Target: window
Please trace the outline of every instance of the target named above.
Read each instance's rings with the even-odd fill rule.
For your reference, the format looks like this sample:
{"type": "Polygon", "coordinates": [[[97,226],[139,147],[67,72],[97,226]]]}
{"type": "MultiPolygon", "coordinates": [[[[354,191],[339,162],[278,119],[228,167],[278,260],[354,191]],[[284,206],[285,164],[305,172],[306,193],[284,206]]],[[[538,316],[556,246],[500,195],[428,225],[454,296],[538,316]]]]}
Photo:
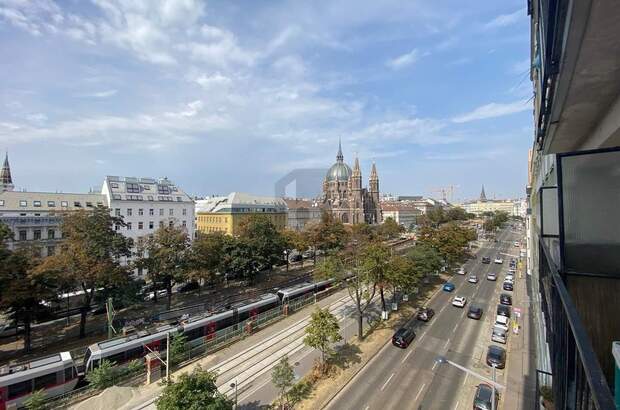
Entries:
{"type": "Polygon", "coordinates": [[[97,202],[97,206],[101,206],[102,208],[103,204],[102,202],[101,202],[97,202]]]}
{"type": "Polygon", "coordinates": [[[68,201],[61,201],[61,207],[66,207],[64,208],[68,207],[68,201]]]}
{"type": "Polygon", "coordinates": [[[50,207],[55,207],[56,205],[55,206],[55,201],[47,201],[47,206],[50,207]]]}
{"type": "Polygon", "coordinates": [[[115,231],[119,231],[120,229],[120,224],[115,224],[115,231]]]}
{"type": "Polygon", "coordinates": [[[173,216],[174,214],[174,209],[169,209],[169,216],[173,216]]]}
{"type": "Polygon", "coordinates": [[[182,226],[185,227],[186,227],[186,222],[184,219],[182,222],[182,226]]]}
{"type": "Polygon", "coordinates": [[[0,200],[0,206],[4,206],[4,202],[5,204],[4,200],[0,200]]]}
{"type": "Polygon", "coordinates": [[[187,210],[185,207],[182,211],[182,215],[185,216],[187,215],[187,210]]]}
{"type": "Polygon", "coordinates": [[[168,186],[166,185],[158,185],[158,193],[163,195],[167,195],[170,194],[170,190],[168,186]]]}
{"type": "Polygon", "coordinates": [[[92,202],[86,202],[86,207],[88,207],[92,208],[93,206],[92,202]]]}
{"type": "Polygon", "coordinates": [[[48,229],[48,239],[55,239],[55,230],[53,229],[48,229]]]}
{"type": "Polygon", "coordinates": [[[151,190],[149,189],[151,189],[149,185],[144,185],[143,188],[144,190],[149,191],[151,190]]]}
{"type": "Polygon", "coordinates": [[[164,210],[165,209],[161,208],[159,210],[159,216],[164,216],[164,210]]]}
{"type": "Polygon", "coordinates": [[[143,216],[144,214],[144,209],[140,209],[142,208],[138,209],[138,214],[139,216],[143,216]]]}
{"type": "Polygon", "coordinates": [[[136,183],[126,183],[126,191],[129,193],[139,193],[140,191],[140,185],[136,183]]]}
{"type": "Polygon", "coordinates": [[[37,229],[38,230],[34,230],[34,234],[33,239],[36,240],[41,240],[41,230],[37,229]]]}
{"type": "Polygon", "coordinates": [[[32,379],[17,383],[12,385],[8,386],[8,399],[10,400],[16,397],[24,395],[32,391],[32,379]]]}
{"type": "Polygon", "coordinates": [[[57,382],[56,375],[57,377],[56,372],[48,374],[41,376],[40,376],[34,379],[34,389],[36,390],[44,388],[48,386],[55,385],[57,382]]]}
{"type": "Polygon", "coordinates": [[[121,216],[121,210],[120,208],[116,208],[115,211],[115,216],[121,216]]]}
{"type": "Polygon", "coordinates": [[[66,382],[73,379],[75,375],[73,366],[68,368],[66,368],[64,372],[64,381],[66,382]]]}
{"type": "Polygon", "coordinates": [[[126,211],[126,215],[128,216],[132,216],[132,208],[128,208],[126,211]]]}
{"type": "Polygon", "coordinates": [[[178,202],[182,202],[182,197],[178,196],[177,195],[176,199],[178,202]]]}
{"type": "Polygon", "coordinates": [[[113,194],[113,199],[116,200],[122,200],[122,196],[119,194],[113,194]]]}
{"type": "Polygon", "coordinates": [[[129,222],[127,224],[127,230],[132,230],[132,224],[133,223],[129,222]]]}
{"type": "Polygon", "coordinates": [[[149,229],[154,229],[154,223],[153,221],[149,221],[149,229]]]}
{"type": "Polygon", "coordinates": [[[118,183],[111,183],[111,187],[116,189],[120,187],[119,186],[118,183]]]}
{"type": "Polygon", "coordinates": [[[55,254],[55,246],[48,246],[47,249],[47,256],[51,256],[55,254]]]}
{"type": "Polygon", "coordinates": [[[164,222],[163,221],[159,221],[159,228],[163,228],[164,226],[164,222]]]}
{"type": "Polygon", "coordinates": [[[27,201],[25,200],[20,200],[19,202],[19,206],[22,207],[27,207],[27,201]]]}
{"type": "Polygon", "coordinates": [[[169,227],[173,227],[174,225],[174,223],[171,219],[169,222],[169,227]]]}
{"type": "Polygon", "coordinates": [[[22,241],[26,241],[27,239],[27,231],[23,230],[20,230],[19,233],[19,240],[22,241]]]}
{"type": "Polygon", "coordinates": [[[78,201],[74,201],[74,207],[80,208],[81,207],[81,203],[78,201]]]}
{"type": "Polygon", "coordinates": [[[33,201],[33,206],[36,207],[41,207],[41,201],[33,201]]]}
{"type": "Polygon", "coordinates": [[[143,229],[143,222],[138,222],[138,229],[141,230],[143,229]]]}
{"type": "Polygon", "coordinates": [[[150,195],[148,196],[147,197],[149,201],[153,201],[153,196],[150,195]]]}

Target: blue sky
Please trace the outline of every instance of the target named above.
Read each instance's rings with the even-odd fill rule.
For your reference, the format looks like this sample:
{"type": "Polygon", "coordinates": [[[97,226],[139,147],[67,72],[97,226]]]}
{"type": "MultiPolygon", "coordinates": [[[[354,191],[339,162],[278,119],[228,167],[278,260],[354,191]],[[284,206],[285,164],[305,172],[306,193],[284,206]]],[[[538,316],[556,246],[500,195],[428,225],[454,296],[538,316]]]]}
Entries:
{"type": "Polygon", "coordinates": [[[359,156],[365,180],[372,161],[376,162],[383,192],[430,195],[435,188],[455,185],[457,199],[476,197],[484,183],[488,196],[507,197],[523,196],[527,170],[527,151],[532,141],[529,65],[529,21],[523,0],[461,2],[415,0],[367,2],[357,0],[305,1],[91,0],[0,0],[0,149],[8,149],[16,186],[30,190],[81,192],[100,185],[105,175],[169,177],[191,194],[204,195],[239,191],[271,195],[276,181],[296,168],[328,168],[335,158],[339,136],[342,140],[345,160],[352,163],[356,152],[359,156]]]}

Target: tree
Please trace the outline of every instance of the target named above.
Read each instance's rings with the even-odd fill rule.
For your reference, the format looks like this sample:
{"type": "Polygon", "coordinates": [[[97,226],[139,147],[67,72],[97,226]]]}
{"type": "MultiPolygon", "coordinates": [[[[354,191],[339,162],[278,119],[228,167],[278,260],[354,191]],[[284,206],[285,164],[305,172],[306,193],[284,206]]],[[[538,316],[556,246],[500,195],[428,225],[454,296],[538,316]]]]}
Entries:
{"type": "Polygon", "coordinates": [[[45,404],[46,400],[46,394],[44,389],[40,389],[33,392],[24,402],[24,404],[27,410],[42,410],[46,408],[45,404]]]}
{"type": "Polygon", "coordinates": [[[252,215],[240,224],[239,238],[249,249],[254,258],[258,264],[258,270],[271,269],[273,265],[281,263],[285,247],[285,242],[284,238],[270,219],[265,216],[259,215],[252,215]]]}
{"type": "Polygon", "coordinates": [[[168,310],[171,308],[172,288],[174,284],[185,280],[187,276],[188,267],[189,241],[187,234],[183,228],[170,225],[161,227],[150,237],[146,239],[145,254],[143,263],[148,268],[151,281],[155,284],[158,282],[162,282],[166,290],[167,300],[166,306],[168,310]]]}
{"type": "Polygon", "coordinates": [[[63,216],[61,227],[64,239],[57,253],[44,259],[40,265],[35,269],[35,273],[57,277],[64,282],[72,283],[83,292],[81,309],[80,328],[80,339],[85,337],[86,318],[92,301],[98,289],[116,286],[121,286],[129,281],[130,274],[128,266],[120,264],[121,258],[130,256],[131,240],[125,237],[115,230],[114,226],[124,224],[121,218],[111,216],[108,208],[98,207],[90,211],[83,210],[70,212],[63,216]]]}
{"type": "Polygon", "coordinates": [[[327,309],[318,308],[312,313],[310,323],[305,330],[304,344],[310,347],[317,349],[321,352],[321,367],[323,373],[326,369],[326,356],[333,351],[331,345],[341,340],[339,323],[337,318],[327,309]]]}
{"type": "Polygon", "coordinates": [[[438,251],[429,245],[424,243],[419,243],[408,252],[406,257],[410,261],[412,270],[418,277],[426,276],[439,270],[443,265],[442,258],[438,251]]]}
{"type": "Polygon", "coordinates": [[[310,229],[310,240],[314,247],[326,253],[334,252],[344,248],[348,239],[348,234],[343,224],[339,221],[335,220],[330,212],[323,212],[319,223],[311,226],[310,229]]]}
{"type": "Polygon", "coordinates": [[[294,384],[295,376],[293,367],[290,364],[287,356],[283,356],[278,364],[273,368],[271,376],[273,385],[278,389],[280,406],[282,408],[289,402],[287,392],[294,384]]]}
{"type": "MultiPolygon", "coordinates": [[[[51,302],[57,298],[57,285],[53,276],[45,273],[36,273],[35,269],[40,262],[40,250],[33,247],[23,247],[11,252],[5,248],[2,239],[0,238],[0,284],[0,311],[5,310],[12,314],[17,325],[22,322],[24,326],[24,353],[31,352],[31,323],[49,311],[48,307],[42,301],[51,302]]],[[[6,231],[0,234],[6,236],[6,231]]],[[[1,230],[3,225],[0,225],[1,230]]]]}
{"type": "Polygon", "coordinates": [[[234,403],[218,390],[216,385],[217,373],[207,371],[198,366],[191,374],[185,373],[181,374],[176,382],[172,382],[167,384],[156,403],[158,410],[231,410],[234,403]]]}
{"type": "Polygon", "coordinates": [[[220,265],[222,270],[228,275],[235,277],[240,277],[245,279],[251,284],[260,270],[261,266],[257,258],[255,258],[251,247],[247,240],[240,238],[235,238],[229,237],[224,244],[224,255],[220,265]]]}
{"type": "Polygon", "coordinates": [[[170,358],[172,364],[176,364],[182,361],[187,355],[187,336],[183,333],[176,333],[172,335],[170,343],[170,358]]]}
{"type": "Polygon", "coordinates": [[[379,227],[379,232],[381,237],[386,240],[395,238],[405,231],[405,227],[399,224],[392,218],[388,216],[379,227]]]}
{"type": "Polygon", "coordinates": [[[387,310],[384,293],[384,288],[388,283],[388,278],[386,275],[386,269],[388,261],[390,257],[390,251],[387,246],[380,242],[370,242],[363,247],[361,253],[361,260],[362,268],[370,277],[379,288],[382,307],[382,311],[386,314],[387,310]]]}
{"type": "Polygon", "coordinates": [[[197,238],[192,242],[189,253],[189,267],[188,278],[199,282],[203,281],[207,283],[213,281],[220,269],[224,255],[225,246],[227,239],[226,234],[219,232],[204,234],[199,232],[197,238]]]}
{"type": "MultiPolygon", "coordinates": [[[[309,246],[307,235],[301,232],[298,232],[290,229],[286,229],[282,231],[282,235],[284,239],[285,248],[287,251],[286,258],[287,268],[288,270],[288,257],[291,253],[292,250],[296,250],[302,254],[309,246]]],[[[303,268],[303,256],[300,263],[303,268]]]]}
{"type": "Polygon", "coordinates": [[[394,255],[388,259],[385,269],[385,274],[386,282],[392,285],[394,294],[397,288],[404,290],[406,292],[410,291],[418,285],[419,280],[423,272],[414,270],[414,265],[410,259],[406,257],[398,255],[394,255]]]}
{"type": "Polygon", "coordinates": [[[86,378],[90,385],[96,389],[102,390],[106,388],[111,387],[114,383],[116,372],[115,364],[109,361],[104,359],[98,367],[92,370],[87,373],[86,378]]]}
{"type": "Polygon", "coordinates": [[[418,233],[418,243],[431,247],[438,251],[442,259],[449,265],[453,265],[465,257],[468,243],[476,238],[476,233],[472,229],[462,227],[454,223],[448,223],[439,227],[423,226],[418,233]]]}

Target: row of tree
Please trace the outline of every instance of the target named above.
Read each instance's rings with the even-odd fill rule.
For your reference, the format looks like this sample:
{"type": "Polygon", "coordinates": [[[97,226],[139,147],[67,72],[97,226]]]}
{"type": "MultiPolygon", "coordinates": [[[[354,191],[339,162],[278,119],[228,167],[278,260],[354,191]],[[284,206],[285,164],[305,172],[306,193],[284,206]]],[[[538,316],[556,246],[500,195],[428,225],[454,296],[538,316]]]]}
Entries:
{"type": "Polygon", "coordinates": [[[493,232],[497,230],[502,228],[508,220],[509,216],[507,212],[503,211],[497,211],[493,212],[489,212],[482,214],[485,218],[483,225],[483,229],[487,232],[493,232]]]}

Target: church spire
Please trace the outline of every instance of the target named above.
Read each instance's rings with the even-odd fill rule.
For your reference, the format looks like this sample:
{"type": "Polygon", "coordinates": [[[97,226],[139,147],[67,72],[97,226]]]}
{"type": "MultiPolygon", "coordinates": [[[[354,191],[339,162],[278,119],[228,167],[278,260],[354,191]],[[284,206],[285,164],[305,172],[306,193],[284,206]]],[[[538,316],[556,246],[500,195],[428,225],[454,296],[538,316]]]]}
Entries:
{"type": "Polygon", "coordinates": [[[482,185],[481,193],[480,196],[479,200],[482,202],[488,201],[487,200],[485,192],[484,185],[482,185]]]}
{"type": "Polygon", "coordinates": [[[359,160],[356,154],[355,160],[353,172],[354,175],[360,175],[361,177],[361,171],[359,163],[359,160]]]}
{"type": "Polygon", "coordinates": [[[1,170],[0,171],[0,192],[5,191],[12,191],[14,187],[11,174],[10,167],[8,159],[8,152],[6,152],[4,162],[1,170]]]}
{"type": "Polygon", "coordinates": [[[337,156],[336,158],[338,162],[343,162],[343,157],[341,145],[341,138],[339,138],[339,146],[337,156]]]}
{"type": "Polygon", "coordinates": [[[370,178],[371,180],[375,180],[379,178],[378,177],[375,163],[373,160],[371,171],[370,178]]]}

